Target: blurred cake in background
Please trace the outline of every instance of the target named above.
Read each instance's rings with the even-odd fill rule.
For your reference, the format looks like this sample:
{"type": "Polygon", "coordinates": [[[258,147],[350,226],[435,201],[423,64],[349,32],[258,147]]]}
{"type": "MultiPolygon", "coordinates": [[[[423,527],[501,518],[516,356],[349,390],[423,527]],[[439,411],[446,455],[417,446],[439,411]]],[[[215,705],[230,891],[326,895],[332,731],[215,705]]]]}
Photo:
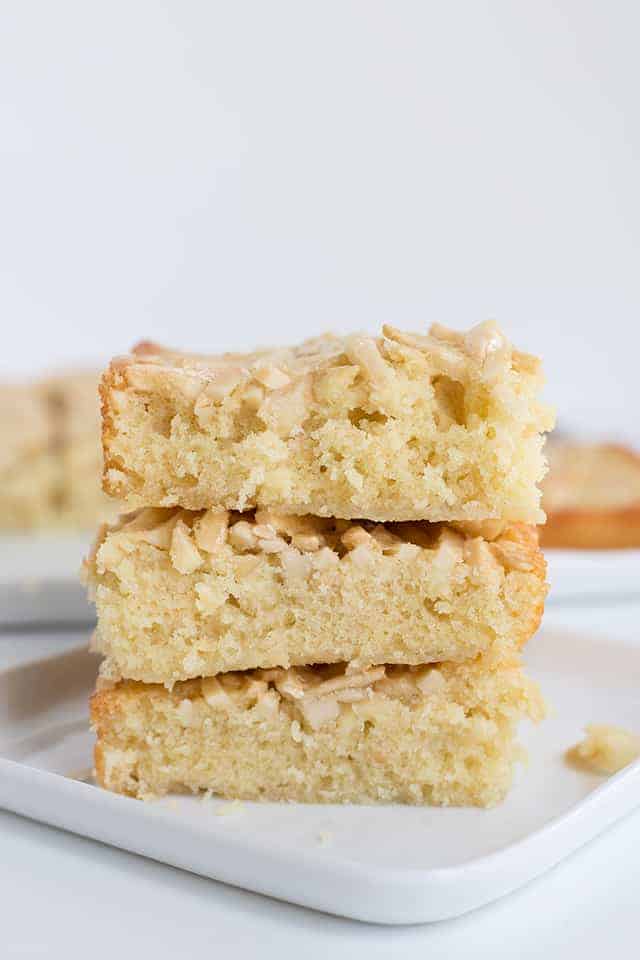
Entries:
{"type": "Polygon", "coordinates": [[[57,521],[56,497],[60,487],[60,462],[55,450],[53,423],[46,391],[41,383],[0,384],[0,528],[13,531],[46,527],[57,521]]]}
{"type": "Polygon", "coordinates": [[[547,515],[547,524],[540,528],[542,546],[575,549],[608,549],[640,547],[640,455],[625,446],[611,444],[579,443],[560,440],[548,444],[549,472],[543,483],[543,505],[547,515]]]}
{"type": "Polygon", "coordinates": [[[114,517],[117,512],[113,502],[101,490],[102,456],[97,372],[78,371],[56,375],[28,383],[0,384],[0,529],[15,532],[53,528],[79,530],[92,528],[98,522],[114,517]]]}

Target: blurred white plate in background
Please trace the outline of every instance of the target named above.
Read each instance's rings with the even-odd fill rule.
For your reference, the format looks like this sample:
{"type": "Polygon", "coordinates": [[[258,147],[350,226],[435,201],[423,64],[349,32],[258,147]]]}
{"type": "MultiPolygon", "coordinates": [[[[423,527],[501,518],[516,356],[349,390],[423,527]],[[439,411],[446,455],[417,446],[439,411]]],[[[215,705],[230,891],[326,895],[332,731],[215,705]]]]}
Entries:
{"type": "Polygon", "coordinates": [[[593,601],[640,598],[640,550],[549,550],[545,551],[548,568],[548,580],[551,585],[547,603],[570,602],[585,604],[593,601]]]}
{"type": "Polygon", "coordinates": [[[93,610],[87,599],[86,590],[79,580],[81,563],[91,546],[91,534],[47,533],[0,536],[0,628],[10,626],[30,626],[65,623],[72,624],[90,624],[94,618],[93,610]]]}

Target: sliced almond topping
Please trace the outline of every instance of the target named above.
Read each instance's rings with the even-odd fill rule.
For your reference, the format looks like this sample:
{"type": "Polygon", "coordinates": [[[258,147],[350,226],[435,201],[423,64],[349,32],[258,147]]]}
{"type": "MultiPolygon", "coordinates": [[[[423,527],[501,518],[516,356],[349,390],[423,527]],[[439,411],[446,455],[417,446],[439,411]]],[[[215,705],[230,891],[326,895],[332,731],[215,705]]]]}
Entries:
{"type": "Polygon", "coordinates": [[[337,719],[340,714],[340,706],[335,698],[324,698],[326,699],[302,700],[296,706],[311,729],[316,730],[320,728],[327,723],[337,719]]]}
{"type": "Polygon", "coordinates": [[[422,553],[421,549],[417,544],[405,542],[400,544],[395,552],[396,558],[402,562],[409,562],[413,561],[422,553]]]}
{"type": "Polygon", "coordinates": [[[170,546],[174,527],[181,515],[180,511],[171,512],[161,509],[145,509],[140,511],[119,529],[109,534],[109,539],[116,539],[122,543],[146,542],[161,549],[168,550],[170,546]]]}
{"type": "Polygon", "coordinates": [[[463,537],[448,528],[443,527],[440,533],[437,546],[432,556],[433,567],[437,570],[441,571],[443,575],[450,576],[455,565],[463,561],[464,555],[463,550],[465,542],[463,537]]]}
{"type": "Polygon", "coordinates": [[[189,403],[193,403],[202,391],[204,381],[202,375],[196,371],[186,371],[158,364],[139,362],[128,364],[126,371],[126,378],[129,385],[135,390],[145,393],[158,389],[165,395],[172,390],[189,403]]]}
{"type": "Polygon", "coordinates": [[[268,684],[265,680],[257,678],[254,676],[248,681],[245,692],[246,699],[256,701],[268,692],[268,684]]]}
{"type": "Polygon", "coordinates": [[[487,321],[472,328],[464,337],[464,344],[467,352],[481,367],[483,378],[491,380],[497,377],[510,367],[512,358],[511,346],[494,321],[487,321]]]}
{"type": "Polygon", "coordinates": [[[255,705],[252,709],[252,717],[259,719],[266,719],[272,716],[278,712],[280,703],[280,699],[275,690],[267,690],[267,692],[258,699],[255,705]]]}
{"type": "Polygon", "coordinates": [[[142,530],[149,530],[161,525],[168,519],[166,510],[161,508],[143,508],[133,514],[128,515],[123,521],[120,526],[120,532],[124,531],[131,532],[142,530]]]}
{"type": "Polygon", "coordinates": [[[258,523],[256,522],[253,527],[253,532],[256,537],[262,540],[263,539],[270,540],[276,538],[276,530],[270,523],[258,523]]]}
{"type": "Polygon", "coordinates": [[[320,535],[329,525],[329,521],[310,516],[298,516],[281,514],[275,511],[258,509],[255,514],[255,521],[257,525],[270,525],[278,534],[293,537],[299,534],[306,535],[320,535]]]}
{"type": "Polygon", "coordinates": [[[162,524],[154,528],[147,530],[140,530],[135,534],[135,538],[164,550],[169,549],[172,539],[173,531],[179,515],[174,515],[162,524]]]}
{"type": "Polygon", "coordinates": [[[277,691],[286,699],[295,700],[301,700],[305,695],[306,690],[299,673],[294,670],[282,671],[280,676],[274,680],[277,691]]]}
{"type": "Polygon", "coordinates": [[[122,560],[125,553],[123,539],[119,534],[111,534],[97,547],[95,562],[98,571],[101,575],[107,571],[115,569],[122,560]]]}
{"type": "Polygon", "coordinates": [[[392,371],[379,352],[375,339],[354,336],[347,339],[345,348],[345,352],[349,359],[358,365],[365,376],[376,386],[383,386],[387,385],[392,375],[392,371]]]}
{"type": "MultiPolygon", "coordinates": [[[[195,587],[196,595],[196,606],[199,612],[205,616],[209,616],[213,614],[224,604],[228,597],[228,592],[221,579],[216,577],[197,583],[195,587]]],[[[197,675],[196,671],[191,675],[197,675]]]]}
{"type": "Polygon", "coordinates": [[[321,572],[325,572],[337,566],[340,561],[337,553],[329,547],[322,547],[318,552],[313,554],[313,562],[314,568],[321,572]]]}
{"type": "Polygon", "coordinates": [[[403,542],[401,538],[387,529],[383,524],[377,524],[370,530],[370,535],[381,548],[384,553],[396,553],[398,549],[403,542]]]}
{"type": "Polygon", "coordinates": [[[202,389],[195,402],[194,413],[201,427],[207,427],[217,415],[219,406],[240,384],[246,380],[247,372],[241,368],[226,367],[213,372],[211,381],[202,389]]]}
{"type": "Polygon", "coordinates": [[[241,579],[253,573],[263,562],[260,556],[257,556],[253,554],[248,554],[234,558],[234,571],[237,578],[241,579]]]}
{"type": "Polygon", "coordinates": [[[303,581],[307,579],[312,569],[312,563],[311,558],[300,553],[297,549],[287,548],[280,552],[280,557],[285,574],[288,579],[295,581],[303,581]]]}
{"type": "Polygon", "coordinates": [[[229,541],[235,549],[242,550],[251,550],[256,549],[258,542],[254,532],[253,525],[246,521],[238,521],[229,528],[228,537],[229,541]]]}
{"type": "Polygon", "coordinates": [[[262,364],[257,366],[253,370],[253,377],[257,380],[269,390],[278,390],[288,385],[291,381],[290,377],[277,367],[272,364],[262,364]]]}
{"type": "Polygon", "coordinates": [[[403,699],[410,699],[415,697],[417,693],[417,689],[414,677],[408,672],[394,672],[386,676],[376,683],[375,690],[388,696],[403,699]]]}
{"type": "Polygon", "coordinates": [[[194,537],[199,548],[210,553],[215,553],[226,540],[228,528],[229,512],[208,510],[199,518],[194,527],[194,537]]]}
{"type": "Polygon", "coordinates": [[[524,572],[533,572],[538,566],[535,561],[541,559],[538,553],[533,554],[531,549],[519,543],[502,539],[489,545],[491,551],[501,565],[507,570],[516,570],[524,572]]]}
{"type": "Polygon", "coordinates": [[[415,675],[415,683],[419,690],[425,695],[430,695],[440,691],[446,687],[446,681],[442,673],[436,668],[426,668],[415,675]]]}
{"type": "Polygon", "coordinates": [[[189,528],[180,518],[174,527],[171,542],[170,555],[173,566],[182,574],[191,574],[203,564],[203,558],[191,538],[189,528]]]}
{"type": "Polygon", "coordinates": [[[348,553],[347,556],[353,565],[362,568],[368,567],[375,559],[376,554],[370,545],[360,544],[348,553]]]}
{"type": "Polygon", "coordinates": [[[464,542],[463,549],[464,560],[477,572],[496,564],[496,562],[488,544],[482,539],[478,537],[464,542]]]}
{"type": "Polygon", "coordinates": [[[303,552],[316,552],[326,543],[325,539],[317,534],[297,534],[292,539],[292,545],[303,552]]]}
{"type": "Polygon", "coordinates": [[[473,521],[455,522],[451,525],[466,537],[480,537],[488,541],[494,540],[501,535],[508,525],[506,521],[494,519],[489,519],[481,521],[473,521]]]}
{"type": "MultiPolygon", "coordinates": [[[[407,700],[435,694],[446,686],[446,679],[436,667],[386,667],[382,665],[364,668],[356,663],[340,666],[276,668],[225,674],[201,681],[203,696],[212,704],[225,704],[225,697],[231,698],[236,706],[242,705],[246,710],[255,700],[256,708],[263,704],[265,713],[277,709],[281,698],[289,702],[309,727],[316,730],[326,723],[351,714],[351,710],[345,711],[346,705],[353,705],[353,715],[357,718],[374,720],[388,709],[390,699],[397,698],[407,700]],[[275,691],[269,688],[270,683],[275,686],[275,691]]],[[[296,734],[303,735],[298,723],[294,720],[296,734]]]]}
{"type": "Polygon", "coordinates": [[[339,690],[360,688],[370,686],[380,680],[385,676],[385,666],[379,666],[367,670],[350,674],[344,673],[309,688],[306,695],[310,697],[324,696],[329,693],[334,693],[339,690]]]}
{"type": "Polygon", "coordinates": [[[313,393],[318,402],[329,404],[343,401],[345,393],[353,383],[359,373],[359,365],[334,366],[324,373],[318,374],[313,386],[313,393]]]}
{"type": "Polygon", "coordinates": [[[359,702],[365,699],[367,699],[371,692],[370,686],[365,688],[349,688],[337,691],[334,695],[336,701],[340,703],[350,703],[359,702]]]}
{"type": "Polygon", "coordinates": [[[281,390],[268,394],[258,411],[258,415],[262,421],[282,438],[286,438],[295,435],[300,432],[305,421],[309,415],[312,397],[310,376],[309,374],[295,383],[281,390]]]}
{"type": "MultiPolygon", "coordinates": [[[[202,401],[202,405],[209,403],[221,403],[242,383],[248,378],[248,372],[245,368],[239,367],[225,367],[213,372],[212,378],[205,389],[199,397],[198,402],[202,401]]],[[[197,410],[198,404],[196,404],[196,414],[197,410]]]]}
{"type": "Polygon", "coordinates": [[[219,706],[228,705],[230,701],[228,695],[220,683],[217,677],[204,678],[201,681],[201,689],[202,695],[208,705],[212,706],[221,705],[219,706]]]}
{"type": "Polygon", "coordinates": [[[192,725],[194,721],[194,705],[190,699],[184,698],[186,699],[181,700],[177,708],[177,713],[178,719],[183,726],[187,727],[192,725]]]}
{"type": "Polygon", "coordinates": [[[461,347],[464,345],[464,335],[458,331],[453,330],[439,323],[435,323],[430,326],[429,335],[439,340],[441,340],[456,346],[461,347]]]}
{"type": "Polygon", "coordinates": [[[259,549],[264,553],[270,554],[279,553],[287,549],[287,542],[281,538],[268,539],[263,539],[259,541],[259,549]]]}
{"type": "Polygon", "coordinates": [[[364,528],[358,525],[353,525],[346,530],[341,536],[341,541],[347,549],[352,550],[359,546],[373,547],[373,538],[364,528]]]}

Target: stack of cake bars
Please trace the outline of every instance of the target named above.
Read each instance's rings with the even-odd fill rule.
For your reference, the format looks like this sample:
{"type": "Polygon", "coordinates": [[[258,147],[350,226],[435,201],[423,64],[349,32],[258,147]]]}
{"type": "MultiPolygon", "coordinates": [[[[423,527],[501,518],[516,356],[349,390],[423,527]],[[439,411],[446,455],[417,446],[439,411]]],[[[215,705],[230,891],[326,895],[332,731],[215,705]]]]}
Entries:
{"type": "Polygon", "coordinates": [[[135,510],[101,531],[86,570],[99,617],[94,646],[105,655],[92,705],[97,780],[108,789],[142,798],[177,790],[208,791],[227,798],[321,802],[387,802],[492,805],[505,796],[519,752],[514,736],[521,716],[541,717],[541,695],[522,670],[519,651],[540,624],[546,590],[544,559],[539,551],[535,524],[542,521],[537,485],[544,472],[543,433],[551,427],[551,413],[537,400],[541,377],[537,359],[514,350],[494,324],[486,323],[463,334],[437,326],[424,336],[384,327],[382,336],[321,337],[294,348],[210,357],[174,353],[146,343],[112,363],[102,381],[105,490],[135,510]]]}

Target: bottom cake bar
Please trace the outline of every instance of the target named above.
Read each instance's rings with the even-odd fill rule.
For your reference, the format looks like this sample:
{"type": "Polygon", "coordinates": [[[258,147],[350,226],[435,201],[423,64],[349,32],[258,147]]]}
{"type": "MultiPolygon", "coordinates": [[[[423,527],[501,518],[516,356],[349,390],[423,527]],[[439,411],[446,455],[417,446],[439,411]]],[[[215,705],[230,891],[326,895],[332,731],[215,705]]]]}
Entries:
{"type": "Polygon", "coordinates": [[[101,785],[116,792],[143,798],[179,791],[208,791],[229,799],[329,803],[384,803],[493,805],[503,799],[511,783],[514,764],[522,755],[515,738],[519,718],[541,719],[545,709],[537,686],[524,676],[519,661],[498,663],[480,658],[464,664],[443,663],[423,667],[381,666],[352,668],[347,664],[246,671],[177,683],[170,692],[164,686],[125,681],[98,690],[92,698],[91,715],[97,738],[95,754],[96,776],[101,785]]]}

